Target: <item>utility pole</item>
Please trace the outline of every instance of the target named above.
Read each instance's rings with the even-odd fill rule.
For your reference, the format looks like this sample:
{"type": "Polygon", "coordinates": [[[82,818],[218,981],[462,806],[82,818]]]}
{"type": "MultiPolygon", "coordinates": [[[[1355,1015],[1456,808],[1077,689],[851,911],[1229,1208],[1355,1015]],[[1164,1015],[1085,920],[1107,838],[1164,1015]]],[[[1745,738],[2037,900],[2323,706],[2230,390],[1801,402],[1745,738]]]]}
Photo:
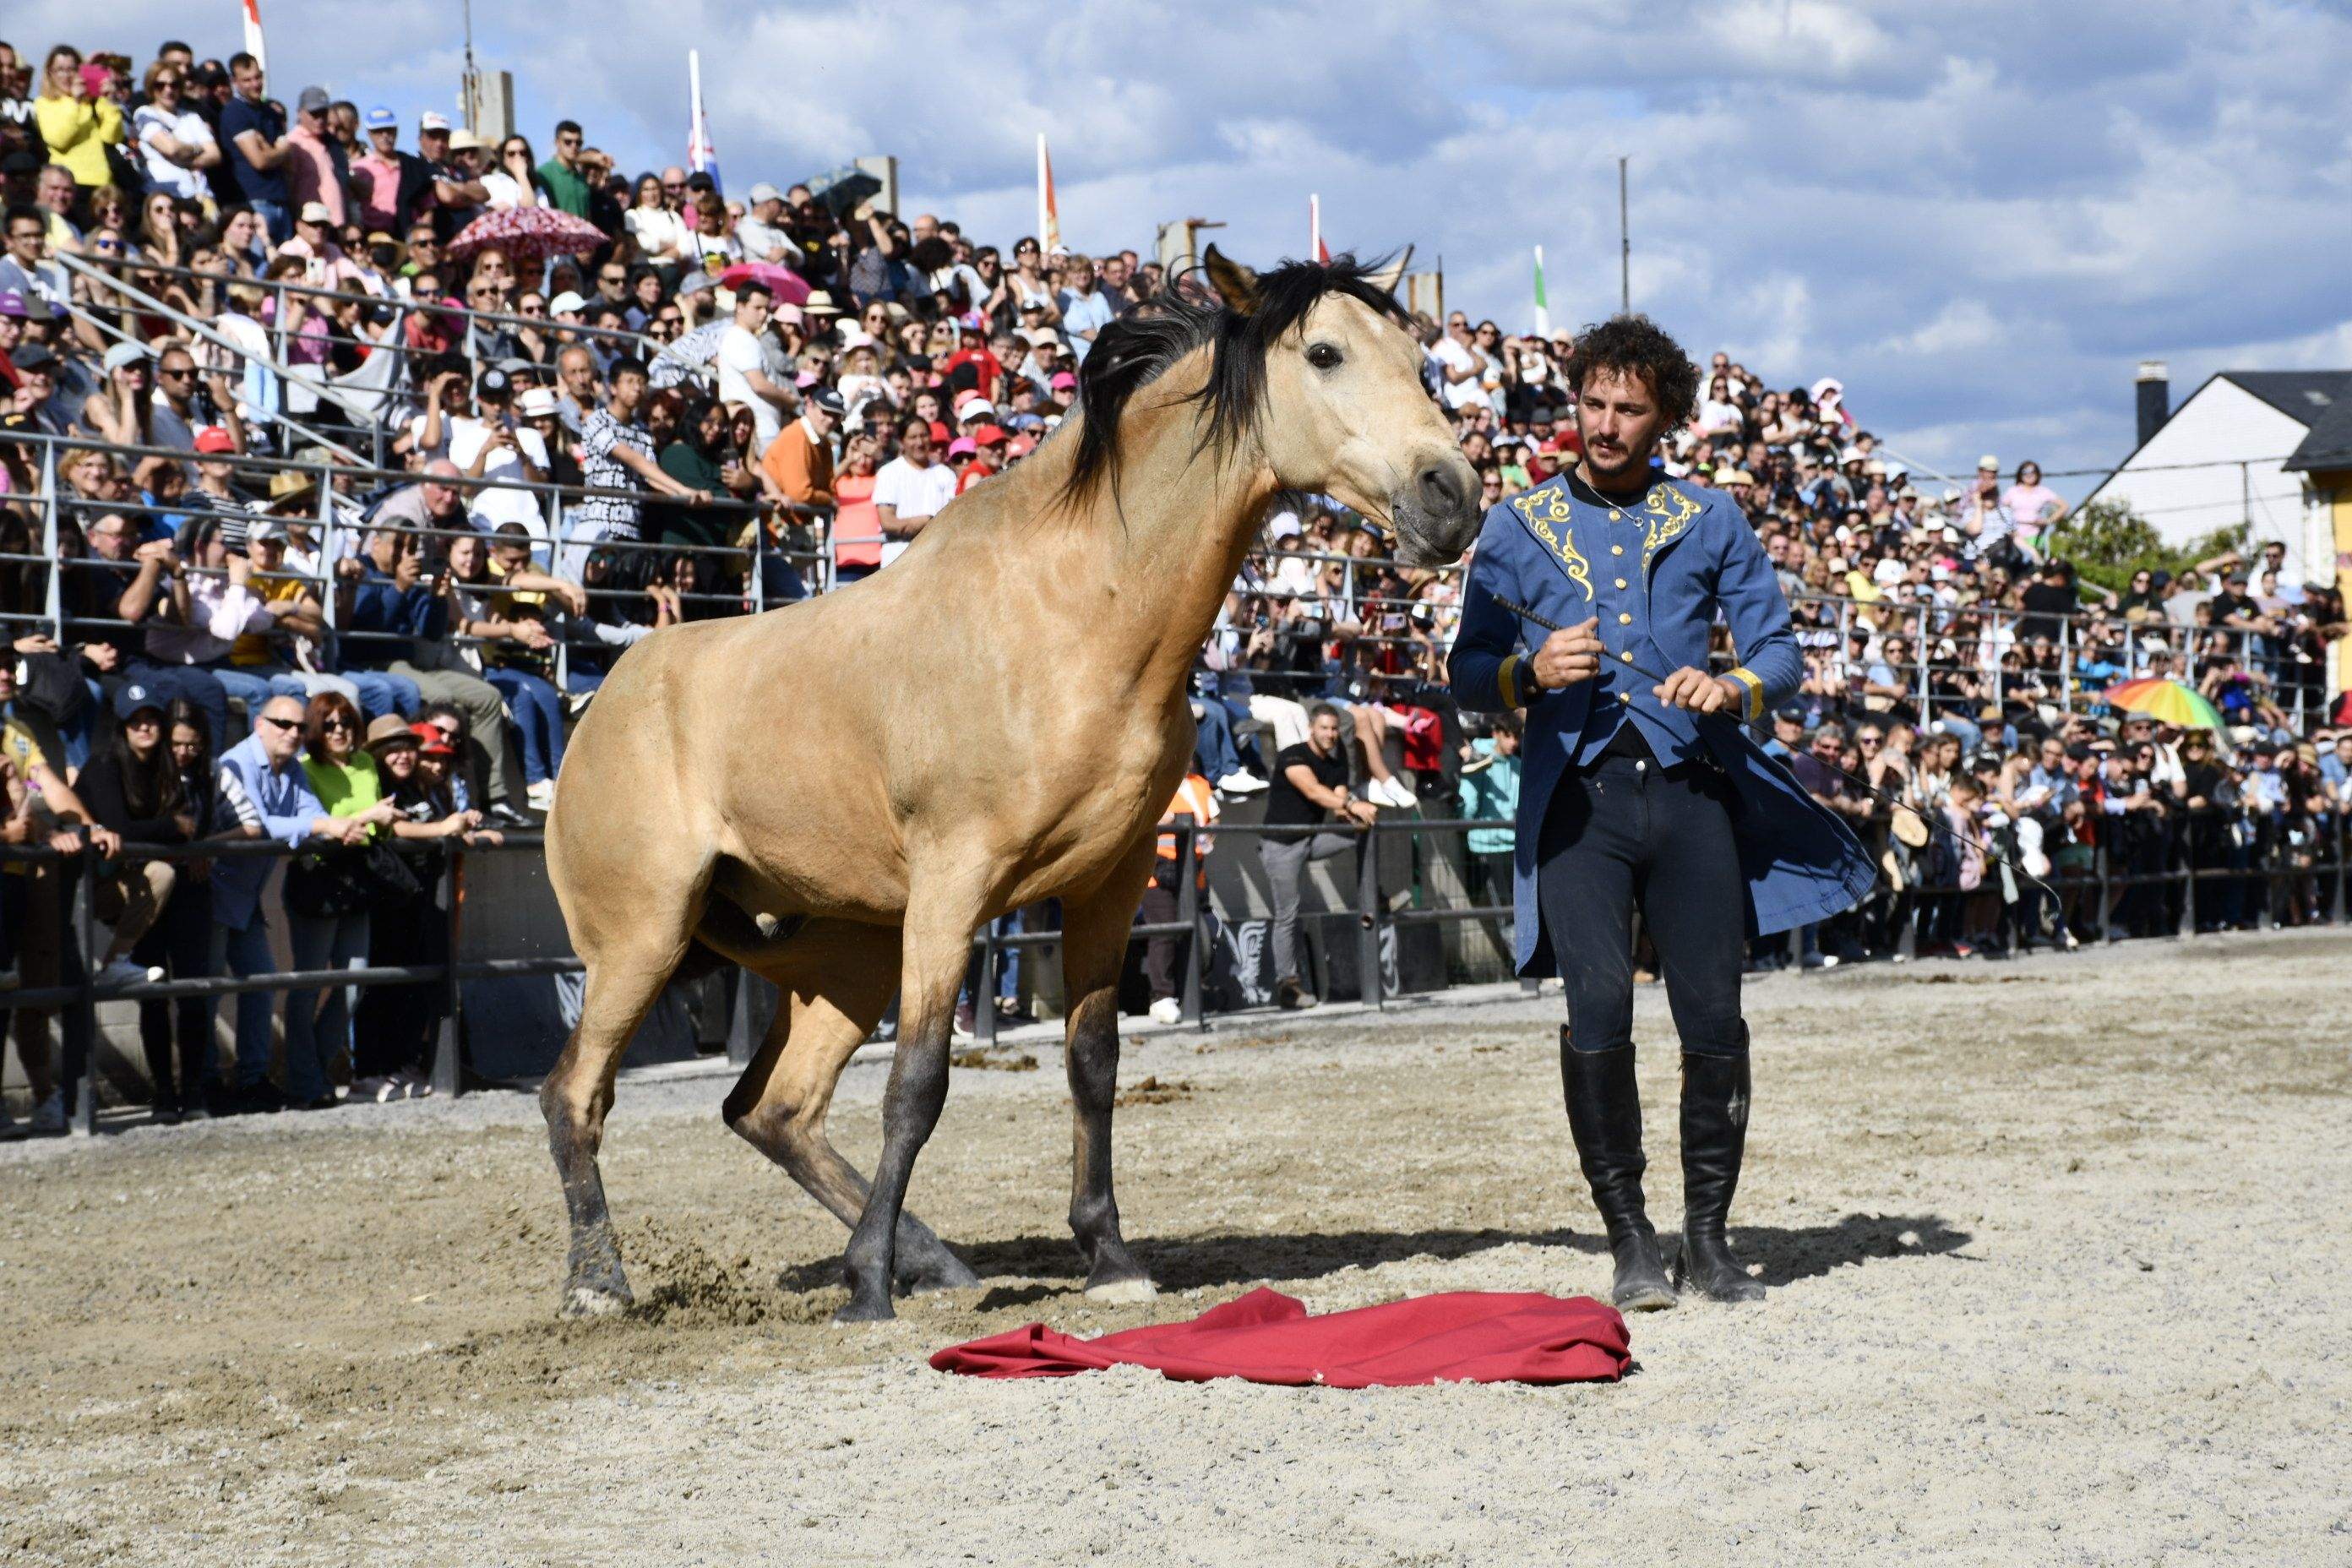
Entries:
{"type": "Polygon", "coordinates": [[[1630,314],[1630,241],[1628,221],[1627,180],[1628,157],[1622,156],[1618,159],[1620,180],[1621,258],[1621,310],[1630,314]]]}
{"type": "Polygon", "coordinates": [[[464,37],[464,63],[461,80],[461,92],[467,130],[479,135],[481,127],[478,124],[479,96],[479,77],[474,56],[470,25],[470,0],[467,0],[462,8],[464,37]]]}

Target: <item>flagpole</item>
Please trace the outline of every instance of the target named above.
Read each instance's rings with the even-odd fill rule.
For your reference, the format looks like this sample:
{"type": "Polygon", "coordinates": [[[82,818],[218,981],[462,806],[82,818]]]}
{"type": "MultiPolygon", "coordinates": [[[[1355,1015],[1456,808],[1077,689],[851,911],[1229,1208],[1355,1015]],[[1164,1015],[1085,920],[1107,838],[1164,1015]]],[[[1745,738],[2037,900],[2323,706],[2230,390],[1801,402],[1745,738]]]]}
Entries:
{"type": "Polygon", "coordinates": [[[1550,323],[1548,304],[1548,297],[1543,261],[1543,247],[1538,245],[1533,247],[1535,321],[1538,335],[1548,339],[1550,335],[1550,323]]]}
{"type": "Polygon", "coordinates": [[[1310,194],[1310,242],[1308,249],[1308,259],[1320,261],[1323,255],[1320,235],[1319,195],[1310,194]]]}

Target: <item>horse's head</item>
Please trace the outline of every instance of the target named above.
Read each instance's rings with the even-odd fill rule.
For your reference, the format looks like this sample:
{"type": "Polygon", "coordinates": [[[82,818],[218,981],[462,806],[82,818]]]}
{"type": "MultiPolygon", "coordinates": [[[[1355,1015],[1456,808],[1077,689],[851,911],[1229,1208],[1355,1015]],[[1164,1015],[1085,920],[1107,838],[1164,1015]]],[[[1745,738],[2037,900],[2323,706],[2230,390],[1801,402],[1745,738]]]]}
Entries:
{"type": "Polygon", "coordinates": [[[1263,359],[1263,400],[1257,411],[1257,439],[1278,482],[1286,489],[1331,496],[1392,528],[1401,559],[1412,565],[1437,565],[1458,559],[1474,540],[1482,518],[1479,480],[1421,381],[1422,349],[1404,327],[1391,295],[1411,252],[1381,272],[1358,272],[1346,258],[1328,268],[1294,264],[1262,277],[1211,247],[1205,255],[1205,272],[1243,326],[1236,336],[1263,359]]]}

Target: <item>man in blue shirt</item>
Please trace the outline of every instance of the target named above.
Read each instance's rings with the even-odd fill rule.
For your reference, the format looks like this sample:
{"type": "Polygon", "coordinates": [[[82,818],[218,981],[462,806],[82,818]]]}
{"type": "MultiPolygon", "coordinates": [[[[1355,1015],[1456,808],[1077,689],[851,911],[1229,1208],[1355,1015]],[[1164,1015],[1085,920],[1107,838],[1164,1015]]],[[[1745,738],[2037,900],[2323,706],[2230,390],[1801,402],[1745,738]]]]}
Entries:
{"type": "Polygon", "coordinates": [[[1566,368],[1583,451],[1573,468],[1493,509],[1479,536],[1448,671],[1455,699],[1465,711],[1526,710],[1524,764],[1515,847],[1516,949],[1521,974],[1560,973],[1570,1006],[1560,1056],[1571,1131],[1616,1264],[1612,1298],[1621,1309],[1671,1308],[1677,1300],[1643,1203],[1641,1119],[1633,1041],[1632,919],[1638,907],[1657,949],[1682,1050],[1681,1138],[1685,1211],[1677,1283],[1718,1301],[1755,1300],[1764,1290],[1728,1252],[1724,1226],[1742,1163],[1749,1092],[1748,1042],[1738,997],[1747,938],[1825,920],[1851,907],[1875,885],[1875,868],[1848,829],[1745,735],[1740,724],[1796,696],[1804,670],[1771,563],[1748,521],[1726,492],[1664,479],[1652,468],[1660,437],[1693,417],[1698,372],[1675,342],[1645,318],[1622,315],[1582,334],[1566,368]],[[1708,670],[1711,632],[1720,617],[1742,663],[1719,675],[1708,670]]]}
{"type": "MultiPolygon", "coordinates": [[[[369,829],[359,818],[330,816],[311,788],[298,756],[303,740],[304,704],[289,696],[274,696],[263,704],[255,720],[253,733],[221,758],[219,781],[225,799],[248,802],[259,813],[263,836],[296,847],[315,837],[347,843],[360,842],[369,829]]],[[[211,877],[213,911],[226,936],[229,971],[239,978],[275,973],[260,893],[277,861],[256,855],[219,858],[211,877]]],[[[236,995],[236,1079],[235,1109],[248,1111],[283,1109],[289,1101],[266,1079],[271,1051],[272,992],[250,991],[236,995]]]]}
{"type": "Polygon", "coordinates": [[[240,52],[230,60],[235,96],[222,108],[218,138],[231,178],[240,195],[265,226],[274,245],[284,245],[293,235],[284,167],[295,152],[288,137],[288,119],[283,106],[264,99],[264,68],[251,54],[240,52]]]}

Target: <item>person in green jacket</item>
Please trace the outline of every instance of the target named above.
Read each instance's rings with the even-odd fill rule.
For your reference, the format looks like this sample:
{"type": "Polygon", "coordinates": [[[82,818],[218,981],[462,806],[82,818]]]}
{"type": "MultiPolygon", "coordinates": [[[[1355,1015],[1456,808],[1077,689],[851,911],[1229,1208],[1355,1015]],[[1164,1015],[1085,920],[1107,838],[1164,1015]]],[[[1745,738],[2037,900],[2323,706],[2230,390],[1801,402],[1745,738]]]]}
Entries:
{"type": "MultiPolygon", "coordinates": [[[[311,788],[329,816],[356,819],[370,824],[368,837],[335,853],[355,854],[400,817],[397,808],[386,799],[374,758],[362,747],[362,721],[357,707],[339,692],[322,691],[310,700],[305,716],[302,767],[311,788]]],[[[335,986],[325,991],[289,990],[286,1002],[285,1041],[288,1093],[297,1106],[327,1110],[339,1102],[327,1073],[335,1056],[350,1054],[352,987],[335,986]]],[[[308,915],[290,908],[286,911],[295,971],[364,967],[369,948],[369,915],[365,909],[335,914],[308,915]]]]}
{"type": "MultiPolygon", "coordinates": [[[[1456,803],[1461,819],[1514,819],[1520,787],[1519,727],[1515,716],[1505,714],[1496,718],[1491,738],[1467,743],[1456,803]]],[[[1469,829],[1466,847],[1474,867],[1473,895],[1482,905],[1511,904],[1516,839],[1513,827],[1469,829]]]]}

